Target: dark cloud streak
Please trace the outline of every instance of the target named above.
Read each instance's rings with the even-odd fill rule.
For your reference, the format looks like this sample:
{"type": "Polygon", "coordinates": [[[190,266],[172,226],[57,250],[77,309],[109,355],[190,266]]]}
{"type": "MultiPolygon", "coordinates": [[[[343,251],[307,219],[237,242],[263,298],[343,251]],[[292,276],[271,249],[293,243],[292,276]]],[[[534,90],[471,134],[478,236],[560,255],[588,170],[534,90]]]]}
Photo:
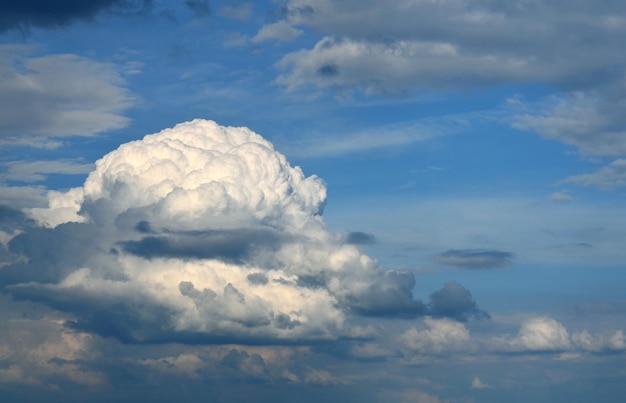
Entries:
{"type": "Polygon", "coordinates": [[[0,0],[0,32],[15,29],[26,31],[32,27],[51,29],[65,27],[78,20],[92,20],[100,13],[107,10],[121,14],[130,13],[142,13],[152,8],[152,0],[59,0],[55,1],[45,0],[0,0]]]}
{"type": "Polygon", "coordinates": [[[480,249],[463,249],[461,250],[451,249],[435,256],[434,261],[444,264],[466,269],[474,270],[481,269],[493,269],[504,268],[508,266],[513,258],[513,254],[503,251],[480,249]]]}

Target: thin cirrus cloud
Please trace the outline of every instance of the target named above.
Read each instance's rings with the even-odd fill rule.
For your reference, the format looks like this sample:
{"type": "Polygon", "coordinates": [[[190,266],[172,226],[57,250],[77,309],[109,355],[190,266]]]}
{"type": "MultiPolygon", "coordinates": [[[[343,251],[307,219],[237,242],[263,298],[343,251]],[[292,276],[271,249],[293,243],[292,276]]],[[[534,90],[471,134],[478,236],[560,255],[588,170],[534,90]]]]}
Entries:
{"type": "Polygon", "coordinates": [[[82,187],[65,192],[51,192],[49,208],[30,209],[28,214],[40,224],[26,223],[7,243],[7,253],[20,257],[0,271],[0,282],[4,291],[19,299],[43,303],[55,309],[74,314],[76,319],[67,324],[77,330],[107,336],[129,343],[296,343],[345,338],[371,337],[371,331],[356,323],[369,317],[413,317],[426,314],[463,320],[489,317],[478,309],[469,291],[457,283],[448,283],[425,304],[413,297],[416,276],[409,271],[384,270],[352,244],[343,242],[327,230],[321,217],[327,191],[318,177],[305,177],[299,167],[291,167],[283,155],[275,151],[272,144],[247,128],[222,127],[211,121],[195,120],[121,146],[98,161],[82,187]]]}

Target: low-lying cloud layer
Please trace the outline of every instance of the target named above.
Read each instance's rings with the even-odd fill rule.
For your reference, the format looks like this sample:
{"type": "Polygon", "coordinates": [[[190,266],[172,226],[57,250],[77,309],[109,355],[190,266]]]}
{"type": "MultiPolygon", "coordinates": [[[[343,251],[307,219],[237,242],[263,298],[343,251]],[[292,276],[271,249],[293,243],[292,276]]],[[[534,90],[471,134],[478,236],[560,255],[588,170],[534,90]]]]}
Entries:
{"type": "Polygon", "coordinates": [[[463,286],[453,282],[431,295],[430,303],[423,303],[412,296],[416,277],[410,272],[382,269],[355,245],[373,237],[359,233],[347,238],[328,232],[321,217],[326,200],[326,188],[317,176],[305,177],[299,167],[293,167],[264,138],[246,128],[222,127],[211,121],[195,120],[124,145],[99,160],[83,186],[64,193],[50,192],[50,207],[28,210],[37,225],[25,219],[20,232],[12,233],[4,251],[13,260],[0,271],[2,289],[16,298],[40,302],[75,316],[69,327],[112,337],[128,343],[243,343],[247,344],[288,343],[372,337],[375,331],[358,317],[413,317],[425,314],[462,320],[486,317],[463,286]]]}

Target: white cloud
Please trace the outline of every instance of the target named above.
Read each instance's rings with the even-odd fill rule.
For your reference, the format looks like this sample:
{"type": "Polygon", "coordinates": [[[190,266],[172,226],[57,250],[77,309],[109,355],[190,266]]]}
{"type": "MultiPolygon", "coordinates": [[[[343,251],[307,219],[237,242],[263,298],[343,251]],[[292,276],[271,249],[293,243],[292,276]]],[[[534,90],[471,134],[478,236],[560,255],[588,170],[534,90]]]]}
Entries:
{"type": "Polygon", "coordinates": [[[547,317],[536,317],[528,320],[523,323],[516,337],[512,339],[508,342],[509,347],[515,351],[551,351],[568,350],[571,346],[568,330],[562,324],[551,318],[547,317]]]}
{"type": "Polygon", "coordinates": [[[27,244],[56,245],[51,253],[32,251],[25,267],[4,267],[3,272],[11,278],[10,293],[46,301],[52,306],[61,306],[83,318],[78,328],[103,332],[103,321],[117,321],[114,335],[122,340],[215,342],[223,340],[246,341],[263,344],[273,340],[325,340],[349,335],[362,336],[363,330],[349,324],[349,314],[377,315],[420,314],[424,306],[413,298],[414,275],[380,268],[354,245],[344,244],[340,235],[328,232],[320,215],[326,199],[326,190],[319,177],[305,177],[300,168],[290,166],[283,155],[275,151],[272,144],[247,128],[222,127],[211,121],[195,120],[123,145],[96,162],[83,187],[64,192],[49,192],[49,207],[30,209],[29,214],[48,228],[28,231],[14,239],[15,249],[27,244]],[[110,307],[120,304],[126,308],[112,312],[110,307]],[[72,304],[61,304],[59,298],[73,300],[72,304]]]}
{"type": "Polygon", "coordinates": [[[299,36],[303,31],[295,28],[285,21],[280,21],[278,22],[264,25],[252,39],[252,43],[259,43],[264,41],[273,40],[288,42],[292,41],[299,36]]]}
{"type": "Polygon", "coordinates": [[[434,319],[429,317],[425,317],[423,322],[426,327],[423,331],[416,328],[412,328],[406,331],[400,338],[404,346],[410,350],[424,354],[437,354],[462,351],[469,351],[470,347],[470,334],[463,324],[449,319],[434,319]]]}
{"type": "Polygon", "coordinates": [[[49,138],[61,138],[71,136],[89,136],[105,131],[125,127],[130,120],[121,114],[133,104],[134,100],[129,91],[123,87],[124,82],[116,66],[71,54],[59,54],[34,57],[29,55],[31,48],[5,45],[0,48],[0,72],[4,78],[0,83],[0,141],[4,143],[26,144],[38,147],[49,146],[49,138]]]}
{"type": "Polygon", "coordinates": [[[552,193],[549,197],[549,199],[555,202],[569,202],[573,200],[572,196],[566,191],[559,191],[552,193]]]}
{"type": "Polygon", "coordinates": [[[618,159],[606,166],[592,173],[576,175],[568,177],[561,182],[566,183],[575,183],[584,185],[597,187],[603,189],[609,189],[617,187],[621,187],[626,185],[626,159],[618,159]]]}
{"type": "Polygon", "coordinates": [[[491,386],[487,384],[482,382],[478,376],[475,376],[472,381],[471,386],[472,389],[484,389],[491,388],[491,386]]]}
{"type": "Polygon", "coordinates": [[[591,334],[586,330],[572,334],[571,339],[575,346],[583,350],[594,352],[619,351],[626,350],[626,338],[623,330],[618,330],[612,333],[604,334],[591,334]]]}

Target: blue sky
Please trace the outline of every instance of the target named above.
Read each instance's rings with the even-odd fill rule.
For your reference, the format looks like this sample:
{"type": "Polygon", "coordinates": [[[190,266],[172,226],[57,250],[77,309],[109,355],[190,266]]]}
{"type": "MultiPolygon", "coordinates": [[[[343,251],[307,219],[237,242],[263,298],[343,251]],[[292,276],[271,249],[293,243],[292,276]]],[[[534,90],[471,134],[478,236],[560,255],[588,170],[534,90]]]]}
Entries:
{"type": "Polygon", "coordinates": [[[350,401],[383,402],[620,401],[624,395],[626,216],[624,201],[626,178],[626,59],[621,48],[626,38],[626,5],[618,1],[398,1],[364,0],[211,1],[127,0],[57,1],[0,1],[0,395],[3,401],[172,401],[350,401]]]}

